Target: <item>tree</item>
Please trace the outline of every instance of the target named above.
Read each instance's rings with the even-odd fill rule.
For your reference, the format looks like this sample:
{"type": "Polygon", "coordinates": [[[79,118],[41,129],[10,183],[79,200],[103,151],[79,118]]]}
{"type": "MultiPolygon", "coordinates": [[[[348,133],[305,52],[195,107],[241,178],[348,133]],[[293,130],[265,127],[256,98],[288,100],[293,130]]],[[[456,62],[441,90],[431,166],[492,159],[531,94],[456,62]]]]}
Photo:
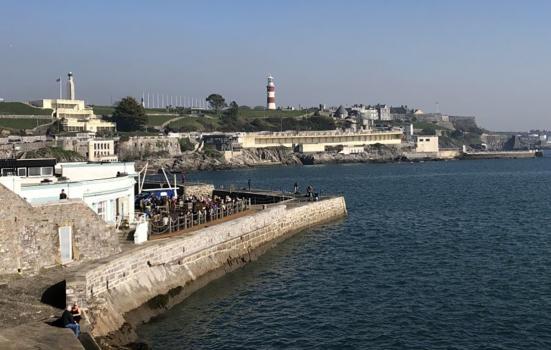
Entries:
{"type": "Polygon", "coordinates": [[[217,114],[219,113],[221,109],[223,109],[226,105],[225,99],[219,94],[210,94],[206,99],[212,109],[214,109],[217,114]]]}
{"type": "Polygon", "coordinates": [[[231,119],[233,120],[237,120],[239,112],[239,108],[238,104],[234,101],[232,101],[229,108],[226,112],[225,115],[231,119]]]}
{"type": "Polygon", "coordinates": [[[126,97],[119,101],[113,113],[112,118],[116,124],[119,131],[133,131],[142,130],[145,128],[147,121],[145,110],[142,105],[137,102],[133,97],[126,97]]]}

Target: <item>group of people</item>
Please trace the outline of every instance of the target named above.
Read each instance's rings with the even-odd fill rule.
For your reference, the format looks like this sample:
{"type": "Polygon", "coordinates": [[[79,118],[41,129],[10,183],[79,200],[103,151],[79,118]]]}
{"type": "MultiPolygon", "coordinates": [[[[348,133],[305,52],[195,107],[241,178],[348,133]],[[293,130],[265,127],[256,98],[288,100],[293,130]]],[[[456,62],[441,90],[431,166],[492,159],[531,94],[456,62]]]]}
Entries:
{"type": "Polygon", "coordinates": [[[141,199],[139,203],[140,210],[157,226],[163,227],[168,226],[171,221],[174,222],[180,217],[186,216],[197,218],[198,215],[202,216],[207,221],[218,216],[221,210],[225,215],[232,214],[236,205],[244,203],[242,198],[226,196],[224,197],[215,196],[211,197],[193,195],[179,198],[164,196],[160,197],[152,196],[141,199]]]}
{"type": "MultiPolygon", "coordinates": [[[[312,185],[308,185],[306,189],[306,195],[305,195],[308,199],[310,201],[318,201],[319,199],[319,193],[314,191],[316,190],[314,188],[312,185]]],[[[295,182],[293,187],[294,187],[293,191],[295,195],[299,195],[300,194],[299,187],[297,182],[295,182]]]]}

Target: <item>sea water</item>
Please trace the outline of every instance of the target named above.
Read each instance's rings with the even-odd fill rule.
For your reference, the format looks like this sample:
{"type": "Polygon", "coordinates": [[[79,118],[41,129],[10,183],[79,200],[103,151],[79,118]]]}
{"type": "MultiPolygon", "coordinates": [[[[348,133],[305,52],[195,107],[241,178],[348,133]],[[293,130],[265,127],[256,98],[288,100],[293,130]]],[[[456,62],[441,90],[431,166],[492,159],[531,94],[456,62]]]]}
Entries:
{"type": "Polygon", "coordinates": [[[264,168],[187,174],[189,179],[226,186],[245,187],[249,178],[253,187],[290,191],[296,181],[302,191],[310,184],[323,193],[344,194],[350,216],[341,220],[304,231],[281,243],[254,262],[211,283],[171,310],[139,329],[139,335],[157,349],[418,349],[551,349],[551,158],[536,159],[460,161],[413,163],[336,165],[264,168]]]}

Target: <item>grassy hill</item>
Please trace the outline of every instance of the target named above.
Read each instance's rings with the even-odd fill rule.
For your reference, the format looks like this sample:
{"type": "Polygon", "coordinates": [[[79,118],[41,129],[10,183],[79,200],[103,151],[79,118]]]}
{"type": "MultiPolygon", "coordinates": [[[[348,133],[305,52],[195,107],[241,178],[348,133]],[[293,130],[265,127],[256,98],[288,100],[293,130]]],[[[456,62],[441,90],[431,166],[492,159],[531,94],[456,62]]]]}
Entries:
{"type": "Polygon", "coordinates": [[[0,127],[8,128],[13,129],[31,129],[36,127],[40,125],[49,123],[52,120],[44,119],[21,118],[8,119],[4,119],[0,118],[0,127]]]}
{"type": "Polygon", "coordinates": [[[331,130],[335,128],[335,123],[333,119],[329,117],[317,116],[306,117],[302,118],[295,116],[275,117],[271,116],[263,117],[244,117],[240,115],[236,118],[228,118],[224,116],[220,118],[207,116],[199,117],[186,117],[173,122],[168,125],[169,130],[184,132],[195,131],[222,131],[226,132],[241,131],[269,131],[292,130],[331,130]]]}
{"type": "Polygon", "coordinates": [[[296,117],[305,116],[309,114],[309,112],[305,110],[259,110],[243,108],[239,108],[239,116],[243,118],[249,119],[262,118],[275,118],[296,117]]]}
{"type": "Polygon", "coordinates": [[[47,109],[37,108],[21,102],[0,102],[0,115],[52,115],[53,109],[47,109]]]}
{"type": "MultiPolygon", "coordinates": [[[[93,110],[96,115],[106,115],[110,116],[114,112],[115,108],[114,106],[92,106],[93,110]]],[[[147,115],[154,114],[161,114],[174,115],[178,116],[176,112],[168,111],[166,109],[156,108],[146,108],[145,110],[147,115]]]]}

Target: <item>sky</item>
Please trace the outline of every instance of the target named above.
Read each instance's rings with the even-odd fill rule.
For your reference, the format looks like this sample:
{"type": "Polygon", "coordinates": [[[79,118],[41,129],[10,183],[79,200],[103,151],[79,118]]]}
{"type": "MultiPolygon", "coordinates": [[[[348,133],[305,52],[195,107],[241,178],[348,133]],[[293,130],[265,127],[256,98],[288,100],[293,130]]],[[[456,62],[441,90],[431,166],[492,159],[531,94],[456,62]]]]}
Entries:
{"type": "Polygon", "coordinates": [[[266,75],[273,74],[276,85],[276,103],[281,106],[351,105],[355,103],[400,105],[453,115],[475,115],[481,126],[495,131],[541,129],[551,129],[551,113],[548,107],[551,93],[551,1],[433,0],[328,1],[318,0],[149,1],[129,0],[62,1],[58,0],[1,0],[0,5],[0,98],[7,100],[28,100],[57,97],[59,89],[55,79],[72,71],[75,77],[77,96],[92,104],[109,104],[127,95],[141,96],[143,92],[204,99],[209,93],[220,93],[229,101],[235,100],[241,105],[264,105],[266,100],[266,75]]]}

